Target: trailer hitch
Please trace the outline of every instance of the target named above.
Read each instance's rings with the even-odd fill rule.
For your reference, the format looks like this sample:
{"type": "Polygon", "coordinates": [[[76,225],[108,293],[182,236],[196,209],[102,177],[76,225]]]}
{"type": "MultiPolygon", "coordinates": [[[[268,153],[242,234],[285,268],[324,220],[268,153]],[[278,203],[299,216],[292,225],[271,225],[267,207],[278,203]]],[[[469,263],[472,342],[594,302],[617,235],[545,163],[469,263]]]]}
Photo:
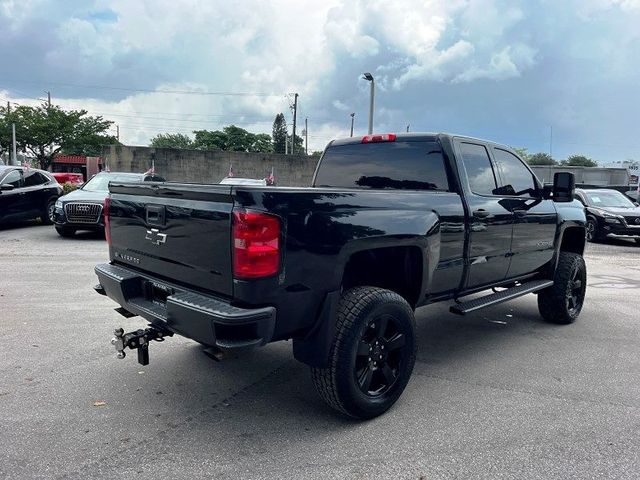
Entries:
{"type": "Polygon", "coordinates": [[[117,352],[117,359],[124,359],[126,355],[125,348],[137,349],[138,362],[144,366],[149,364],[149,343],[154,340],[160,342],[165,340],[165,337],[173,336],[173,332],[162,330],[153,326],[151,326],[143,330],[141,329],[131,332],[125,334],[123,329],[119,328],[114,331],[114,338],[112,338],[111,343],[115,348],[117,352]]]}

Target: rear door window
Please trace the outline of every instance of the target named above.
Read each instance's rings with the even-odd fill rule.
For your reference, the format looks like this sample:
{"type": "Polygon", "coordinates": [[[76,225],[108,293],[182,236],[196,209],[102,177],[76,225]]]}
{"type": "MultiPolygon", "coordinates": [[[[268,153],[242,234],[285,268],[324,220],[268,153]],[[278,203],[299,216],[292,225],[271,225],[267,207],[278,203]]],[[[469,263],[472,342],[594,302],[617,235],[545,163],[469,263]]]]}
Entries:
{"type": "Polygon", "coordinates": [[[325,153],[318,169],[315,186],[372,189],[397,189],[449,191],[449,184],[443,154],[439,144],[435,142],[411,142],[396,141],[379,143],[341,145],[329,147],[325,153]]]}
{"type": "Polygon", "coordinates": [[[477,144],[462,142],[460,145],[463,163],[467,174],[469,186],[472,192],[481,195],[492,195],[496,194],[497,184],[495,173],[492,164],[485,146],[477,144]]]}
{"type": "Polygon", "coordinates": [[[30,187],[35,186],[42,185],[48,182],[48,179],[43,175],[41,173],[32,171],[26,174],[24,178],[24,183],[25,187],[30,187]]]}

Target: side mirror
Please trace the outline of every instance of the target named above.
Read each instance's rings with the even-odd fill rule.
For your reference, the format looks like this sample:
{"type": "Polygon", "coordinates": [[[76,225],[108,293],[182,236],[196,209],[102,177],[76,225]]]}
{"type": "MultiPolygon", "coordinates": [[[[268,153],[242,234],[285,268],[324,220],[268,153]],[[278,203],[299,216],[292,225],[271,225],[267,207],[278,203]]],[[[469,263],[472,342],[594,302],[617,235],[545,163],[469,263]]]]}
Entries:
{"type": "Polygon", "coordinates": [[[14,185],[10,184],[2,184],[4,185],[0,185],[0,190],[5,191],[9,191],[14,189],[15,188],[14,185]]]}
{"type": "Polygon", "coordinates": [[[553,201],[558,202],[569,202],[573,201],[575,192],[575,178],[573,173],[565,172],[557,172],[554,174],[553,191],[553,201]]]}

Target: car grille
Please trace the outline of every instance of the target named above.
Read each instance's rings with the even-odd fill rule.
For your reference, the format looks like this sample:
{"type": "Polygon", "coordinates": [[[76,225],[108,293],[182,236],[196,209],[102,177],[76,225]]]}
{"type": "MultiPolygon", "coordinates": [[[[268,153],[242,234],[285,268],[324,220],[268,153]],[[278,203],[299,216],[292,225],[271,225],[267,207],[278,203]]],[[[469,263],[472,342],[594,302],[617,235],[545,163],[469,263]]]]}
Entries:
{"type": "Polygon", "coordinates": [[[633,226],[640,226],[640,217],[625,217],[625,220],[628,225],[633,226]]]}
{"type": "Polygon", "coordinates": [[[68,222],[72,223],[89,224],[98,223],[103,208],[103,204],[87,203],[67,203],[65,206],[65,212],[68,222]]]}

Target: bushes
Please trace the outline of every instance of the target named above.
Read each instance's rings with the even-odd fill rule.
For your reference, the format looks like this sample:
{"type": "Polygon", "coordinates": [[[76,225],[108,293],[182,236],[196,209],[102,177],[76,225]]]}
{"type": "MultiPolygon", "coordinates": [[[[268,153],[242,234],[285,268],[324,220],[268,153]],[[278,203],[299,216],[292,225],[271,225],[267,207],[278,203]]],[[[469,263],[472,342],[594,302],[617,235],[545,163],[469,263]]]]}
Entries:
{"type": "Polygon", "coordinates": [[[78,185],[69,182],[65,182],[62,186],[63,187],[63,191],[65,195],[77,189],[78,187],[78,185]]]}

